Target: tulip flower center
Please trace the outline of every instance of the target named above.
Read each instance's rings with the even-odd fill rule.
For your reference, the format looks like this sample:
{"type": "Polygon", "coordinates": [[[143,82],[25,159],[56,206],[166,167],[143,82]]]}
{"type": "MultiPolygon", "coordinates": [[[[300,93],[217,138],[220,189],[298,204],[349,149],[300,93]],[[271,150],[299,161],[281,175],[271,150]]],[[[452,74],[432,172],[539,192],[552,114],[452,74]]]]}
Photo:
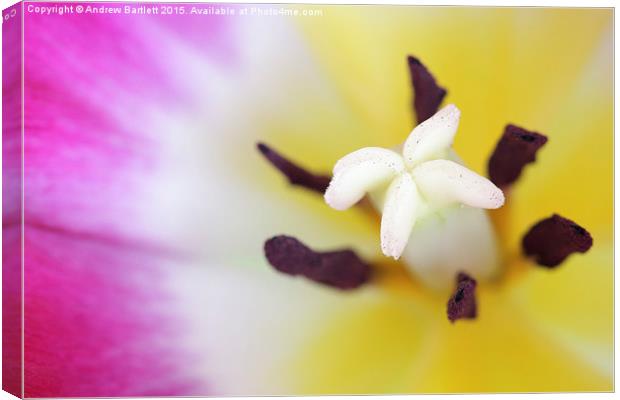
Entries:
{"type": "Polygon", "coordinates": [[[485,209],[496,209],[504,204],[504,193],[490,181],[463,166],[451,147],[460,117],[460,111],[453,105],[448,105],[414,129],[403,145],[401,154],[391,150],[373,147],[366,148],[350,153],[337,162],[333,170],[333,178],[325,194],[326,203],[336,209],[343,210],[352,206],[368,195],[375,209],[382,215],[380,241],[383,254],[396,260],[402,257],[411,272],[428,286],[438,289],[446,289],[454,286],[454,278],[460,272],[464,272],[479,280],[490,279],[498,271],[499,259],[496,238],[485,209]]]}
{"type": "MultiPolygon", "coordinates": [[[[535,161],[537,153],[548,140],[546,136],[511,124],[507,125],[488,162],[489,180],[466,168],[451,147],[460,117],[460,111],[452,104],[436,112],[447,92],[417,58],[410,56],[408,62],[415,94],[413,105],[419,124],[398,150],[368,147],[346,155],[335,164],[332,176],[312,173],[263,143],[257,143],[260,153],[294,185],[322,194],[327,204],[336,210],[345,210],[355,205],[367,209],[368,203],[381,217],[380,248],[385,256],[403,260],[409,272],[429,287],[440,290],[454,288],[447,304],[447,316],[450,321],[477,318],[477,305],[475,291],[479,280],[488,281],[505,269],[508,276],[527,257],[543,268],[557,268],[570,254],[587,252],[594,242],[587,230],[570,220],[556,214],[533,225],[522,240],[522,257],[517,256],[517,262],[501,260],[498,235],[505,231],[504,217],[494,218],[497,234],[485,209],[495,209],[504,206],[504,192],[517,181],[526,165],[535,161]]],[[[317,283],[342,290],[355,289],[370,282],[384,280],[376,267],[383,262],[375,260],[371,265],[362,259],[351,249],[316,251],[295,238],[280,234],[266,241],[264,247],[265,257],[275,269],[288,275],[301,276],[317,283]]]]}

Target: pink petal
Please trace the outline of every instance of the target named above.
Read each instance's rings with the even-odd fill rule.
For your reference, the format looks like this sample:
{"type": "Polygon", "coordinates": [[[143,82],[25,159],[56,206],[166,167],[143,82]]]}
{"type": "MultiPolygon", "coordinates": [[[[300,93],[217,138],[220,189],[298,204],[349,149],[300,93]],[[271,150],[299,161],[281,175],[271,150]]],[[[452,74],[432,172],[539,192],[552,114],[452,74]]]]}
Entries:
{"type": "MultiPolygon", "coordinates": [[[[177,341],[188,324],[171,305],[175,294],[166,289],[166,278],[171,270],[178,271],[180,258],[186,257],[181,250],[159,240],[149,227],[149,214],[143,211],[149,187],[160,171],[161,145],[145,123],[153,109],[171,110],[189,102],[173,81],[157,42],[158,35],[174,36],[176,30],[189,43],[198,43],[197,22],[186,25],[178,18],[135,16],[127,19],[98,15],[41,16],[26,13],[25,100],[26,107],[24,159],[25,247],[25,397],[189,395],[209,395],[208,379],[196,380],[189,365],[196,356],[179,347],[177,341]]],[[[200,46],[201,51],[217,63],[226,63],[231,56],[231,42],[221,38],[200,46]]],[[[5,208],[5,235],[13,235],[12,245],[19,245],[19,208],[5,208]]],[[[5,162],[20,159],[20,132],[14,131],[5,139],[5,162]]],[[[201,31],[214,38],[227,28],[221,22],[201,31]]],[[[7,173],[19,184],[19,171],[3,170],[7,173]]],[[[18,105],[8,110],[15,113],[18,105]]],[[[13,310],[15,304],[5,304],[13,310]]]]}
{"type": "Polygon", "coordinates": [[[114,396],[167,396],[185,394],[209,393],[204,382],[199,383],[192,380],[185,367],[195,356],[185,353],[177,347],[173,338],[181,336],[184,323],[169,306],[172,294],[163,289],[167,276],[172,273],[167,266],[176,261],[156,250],[147,248],[140,249],[135,243],[112,242],[101,238],[92,238],[55,228],[26,226],[25,233],[25,397],[114,396]]]}
{"type": "Polygon", "coordinates": [[[20,220],[21,212],[21,95],[21,70],[20,66],[21,52],[19,43],[22,26],[20,19],[10,15],[21,15],[21,2],[3,11],[3,16],[9,16],[10,20],[2,25],[3,32],[2,61],[3,69],[2,76],[3,98],[2,121],[2,194],[3,198],[2,277],[2,359],[3,363],[2,374],[2,389],[19,397],[22,393],[21,346],[21,319],[22,299],[21,276],[21,256],[19,250],[22,234],[21,225],[10,226],[20,220]]]}

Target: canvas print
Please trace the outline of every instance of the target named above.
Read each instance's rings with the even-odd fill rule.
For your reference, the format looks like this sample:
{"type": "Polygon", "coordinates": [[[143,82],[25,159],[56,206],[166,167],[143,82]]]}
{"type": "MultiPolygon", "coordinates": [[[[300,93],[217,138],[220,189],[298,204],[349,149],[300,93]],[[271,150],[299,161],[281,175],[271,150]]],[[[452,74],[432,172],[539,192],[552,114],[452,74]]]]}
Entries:
{"type": "Polygon", "coordinates": [[[3,11],[3,389],[22,397],[229,396],[613,391],[613,10],[603,8],[433,7],[370,5],[61,2],[24,1],[3,11]]]}

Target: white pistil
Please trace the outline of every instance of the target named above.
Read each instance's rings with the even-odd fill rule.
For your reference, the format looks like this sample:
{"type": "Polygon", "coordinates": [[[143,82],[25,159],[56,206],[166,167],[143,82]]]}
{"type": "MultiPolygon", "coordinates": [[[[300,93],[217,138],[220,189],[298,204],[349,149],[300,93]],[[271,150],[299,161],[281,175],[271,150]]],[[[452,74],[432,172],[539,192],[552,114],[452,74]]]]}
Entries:
{"type": "Polygon", "coordinates": [[[384,255],[398,259],[402,255],[416,274],[433,286],[451,285],[457,271],[466,271],[478,278],[489,277],[498,261],[495,239],[486,213],[478,208],[493,209],[501,207],[504,203],[504,193],[490,181],[461,165],[451,149],[461,113],[455,105],[448,105],[413,130],[403,145],[402,154],[386,149],[375,147],[364,148],[347,155],[337,162],[333,170],[333,178],[325,194],[325,200],[332,208],[343,210],[352,206],[368,194],[376,208],[382,212],[381,231],[381,248],[384,255]]]}

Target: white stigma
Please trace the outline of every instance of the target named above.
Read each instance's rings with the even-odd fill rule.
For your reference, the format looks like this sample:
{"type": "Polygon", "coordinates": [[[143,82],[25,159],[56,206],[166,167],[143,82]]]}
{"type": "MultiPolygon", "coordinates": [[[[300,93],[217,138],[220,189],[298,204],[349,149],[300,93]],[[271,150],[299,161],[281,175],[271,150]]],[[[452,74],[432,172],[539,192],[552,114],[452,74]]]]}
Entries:
{"type": "Polygon", "coordinates": [[[481,209],[496,209],[504,204],[504,193],[487,179],[463,166],[451,148],[459,124],[460,112],[456,106],[448,105],[419,125],[410,134],[403,145],[402,155],[392,150],[375,147],[363,148],[347,155],[338,161],[333,170],[333,178],[325,194],[326,203],[339,211],[350,208],[368,194],[375,207],[382,213],[381,228],[381,248],[384,255],[398,259],[403,255],[422,278],[429,277],[423,272],[433,270],[433,277],[443,271],[441,282],[428,282],[437,286],[452,284],[456,272],[462,270],[479,275],[488,275],[497,261],[494,236],[487,216],[481,209]],[[470,254],[453,254],[453,249],[470,254]],[[464,244],[472,248],[464,248],[464,244]]]}

